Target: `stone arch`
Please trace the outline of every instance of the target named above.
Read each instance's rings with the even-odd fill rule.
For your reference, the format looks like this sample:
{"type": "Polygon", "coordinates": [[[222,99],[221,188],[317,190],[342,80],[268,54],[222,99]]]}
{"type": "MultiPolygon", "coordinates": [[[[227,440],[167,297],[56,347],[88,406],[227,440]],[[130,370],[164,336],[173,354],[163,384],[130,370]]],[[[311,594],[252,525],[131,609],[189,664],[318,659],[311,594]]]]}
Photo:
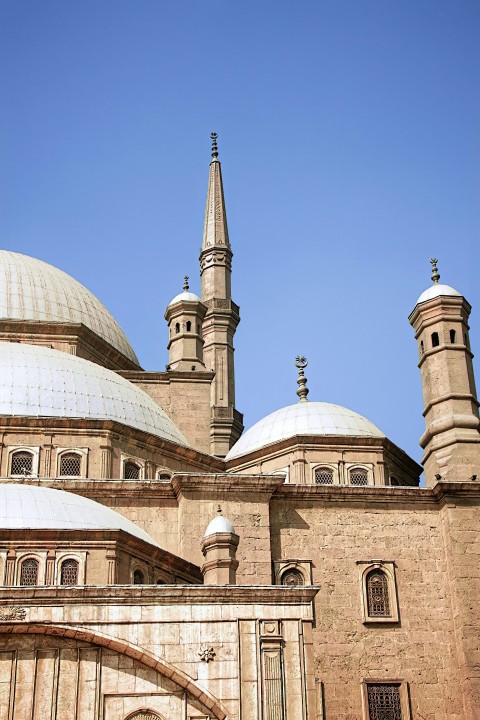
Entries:
{"type": "Polygon", "coordinates": [[[159,713],[151,710],[147,708],[141,708],[134,711],[127,716],[124,720],[164,720],[163,716],[159,715],[159,713]]]}
{"type": "Polygon", "coordinates": [[[97,630],[55,624],[31,623],[20,622],[16,623],[0,623],[0,633],[19,634],[38,634],[59,636],[74,639],[110,649],[134,659],[155,670],[182,688],[191,696],[204,706],[209,713],[219,720],[226,720],[227,714],[220,701],[205,689],[198,687],[193,679],[185,673],[161,658],[157,657],[140,647],[121,639],[110,636],[97,630]]]}

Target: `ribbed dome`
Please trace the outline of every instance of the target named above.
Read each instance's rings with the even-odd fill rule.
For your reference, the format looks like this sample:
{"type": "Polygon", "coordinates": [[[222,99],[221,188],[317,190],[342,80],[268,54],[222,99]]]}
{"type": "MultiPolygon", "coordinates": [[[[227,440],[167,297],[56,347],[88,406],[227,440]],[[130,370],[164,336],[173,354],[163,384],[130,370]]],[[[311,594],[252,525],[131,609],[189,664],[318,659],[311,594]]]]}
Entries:
{"type": "Polygon", "coordinates": [[[93,500],[62,490],[23,484],[6,484],[0,484],[0,529],[29,529],[102,530],[122,530],[153,545],[159,546],[146,532],[115,511],[93,500]]]}
{"type": "Polygon", "coordinates": [[[138,365],[138,361],[134,352],[124,333],[114,318],[99,300],[88,290],[69,275],[51,265],[29,256],[10,251],[0,250],[0,318],[4,319],[51,322],[82,323],[110,344],[125,356],[138,365]]]}
{"type": "Polygon", "coordinates": [[[159,405],[143,391],[116,373],[87,360],[59,351],[34,345],[0,342],[0,416],[15,416],[103,419],[116,421],[182,445],[188,445],[187,441],[159,405]]]}
{"type": "Polygon", "coordinates": [[[423,292],[419,297],[416,304],[419,304],[440,296],[452,296],[457,297],[462,295],[458,291],[447,285],[438,283],[433,285],[423,292]]]}
{"type": "Polygon", "coordinates": [[[274,412],[264,418],[247,430],[227,454],[226,460],[230,460],[282,440],[299,435],[342,436],[385,437],[383,433],[371,422],[357,413],[341,406],[322,402],[304,402],[285,407],[274,412]]]}

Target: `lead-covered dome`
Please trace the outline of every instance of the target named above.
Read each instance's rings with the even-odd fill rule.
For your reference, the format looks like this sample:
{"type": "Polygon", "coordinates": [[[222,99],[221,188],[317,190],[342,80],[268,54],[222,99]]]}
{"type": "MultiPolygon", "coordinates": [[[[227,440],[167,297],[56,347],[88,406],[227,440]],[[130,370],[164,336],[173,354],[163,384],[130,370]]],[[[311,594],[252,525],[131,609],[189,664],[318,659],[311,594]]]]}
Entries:
{"type": "Polygon", "coordinates": [[[17,416],[98,419],[116,421],[133,428],[144,431],[181,445],[188,445],[187,440],[157,403],[142,390],[114,372],[87,360],[59,351],[39,346],[17,343],[0,342],[0,416],[17,416]]]}
{"type": "Polygon", "coordinates": [[[69,275],[55,267],[36,258],[10,251],[0,250],[0,319],[69,323],[81,323],[87,327],[132,361],[138,365],[138,360],[127,338],[119,325],[107,309],[90,291],[69,275]]]}
{"type": "Polygon", "coordinates": [[[416,305],[430,300],[440,296],[449,296],[458,297],[462,295],[459,292],[450,286],[444,284],[436,283],[427,289],[421,294],[417,300],[416,305]]]}
{"type": "Polygon", "coordinates": [[[0,487],[0,529],[52,529],[75,530],[122,530],[153,545],[159,546],[146,532],[115,511],[91,499],[61,490],[31,485],[2,483],[0,487]]]}
{"type": "Polygon", "coordinates": [[[341,406],[322,402],[299,402],[299,403],[282,408],[265,417],[246,431],[231,449],[225,458],[227,461],[244,455],[282,440],[299,435],[373,437],[385,437],[384,433],[366,418],[353,411],[341,406]]]}

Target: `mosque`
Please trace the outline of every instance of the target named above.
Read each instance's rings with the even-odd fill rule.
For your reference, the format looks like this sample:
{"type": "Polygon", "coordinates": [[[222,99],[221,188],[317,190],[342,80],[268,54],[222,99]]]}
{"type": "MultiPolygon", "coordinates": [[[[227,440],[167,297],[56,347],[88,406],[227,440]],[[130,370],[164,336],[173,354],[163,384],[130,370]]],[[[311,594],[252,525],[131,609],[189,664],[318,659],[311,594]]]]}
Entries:
{"type": "Polygon", "coordinates": [[[470,305],[460,292],[441,282],[435,259],[431,286],[420,295],[409,316],[417,345],[424,400],[425,431],[421,438],[425,487],[418,484],[422,468],[370,421],[349,408],[308,399],[305,358],[297,356],[298,401],[265,417],[245,431],[235,395],[234,336],[241,314],[231,292],[232,258],[217,142],[213,132],[200,270],[201,295],[193,294],[188,285],[167,306],[169,364],[161,371],[143,370],[124,332],[100,301],[72,277],[38,259],[8,251],[0,251],[0,720],[474,720],[480,718],[480,442],[478,409],[469,339],[470,305]]]}

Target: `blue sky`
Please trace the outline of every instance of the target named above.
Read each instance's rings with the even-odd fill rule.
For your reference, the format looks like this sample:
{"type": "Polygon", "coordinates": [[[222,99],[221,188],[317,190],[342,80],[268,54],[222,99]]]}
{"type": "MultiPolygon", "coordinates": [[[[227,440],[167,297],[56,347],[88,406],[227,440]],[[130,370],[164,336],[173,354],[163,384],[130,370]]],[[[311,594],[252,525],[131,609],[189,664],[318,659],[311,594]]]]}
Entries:
{"type": "Polygon", "coordinates": [[[234,260],[233,294],[243,317],[236,336],[237,407],[245,413],[246,426],[296,398],[295,354],[306,354],[310,398],[342,404],[366,415],[418,461],[422,455],[416,441],[424,429],[416,346],[407,318],[419,293],[430,284],[429,257],[437,255],[443,281],[462,291],[473,306],[471,338],[474,352],[480,348],[479,234],[480,230],[480,99],[477,80],[480,63],[480,3],[457,0],[334,0],[257,2],[132,0],[69,2],[1,0],[0,7],[0,222],[3,247],[39,257],[75,276],[105,303],[126,331],[145,369],[162,369],[167,361],[164,307],[181,288],[183,274],[190,274],[193,291],[199,289],[198,268],[209,158],[209,132],[218,131],[234,260]]]}

